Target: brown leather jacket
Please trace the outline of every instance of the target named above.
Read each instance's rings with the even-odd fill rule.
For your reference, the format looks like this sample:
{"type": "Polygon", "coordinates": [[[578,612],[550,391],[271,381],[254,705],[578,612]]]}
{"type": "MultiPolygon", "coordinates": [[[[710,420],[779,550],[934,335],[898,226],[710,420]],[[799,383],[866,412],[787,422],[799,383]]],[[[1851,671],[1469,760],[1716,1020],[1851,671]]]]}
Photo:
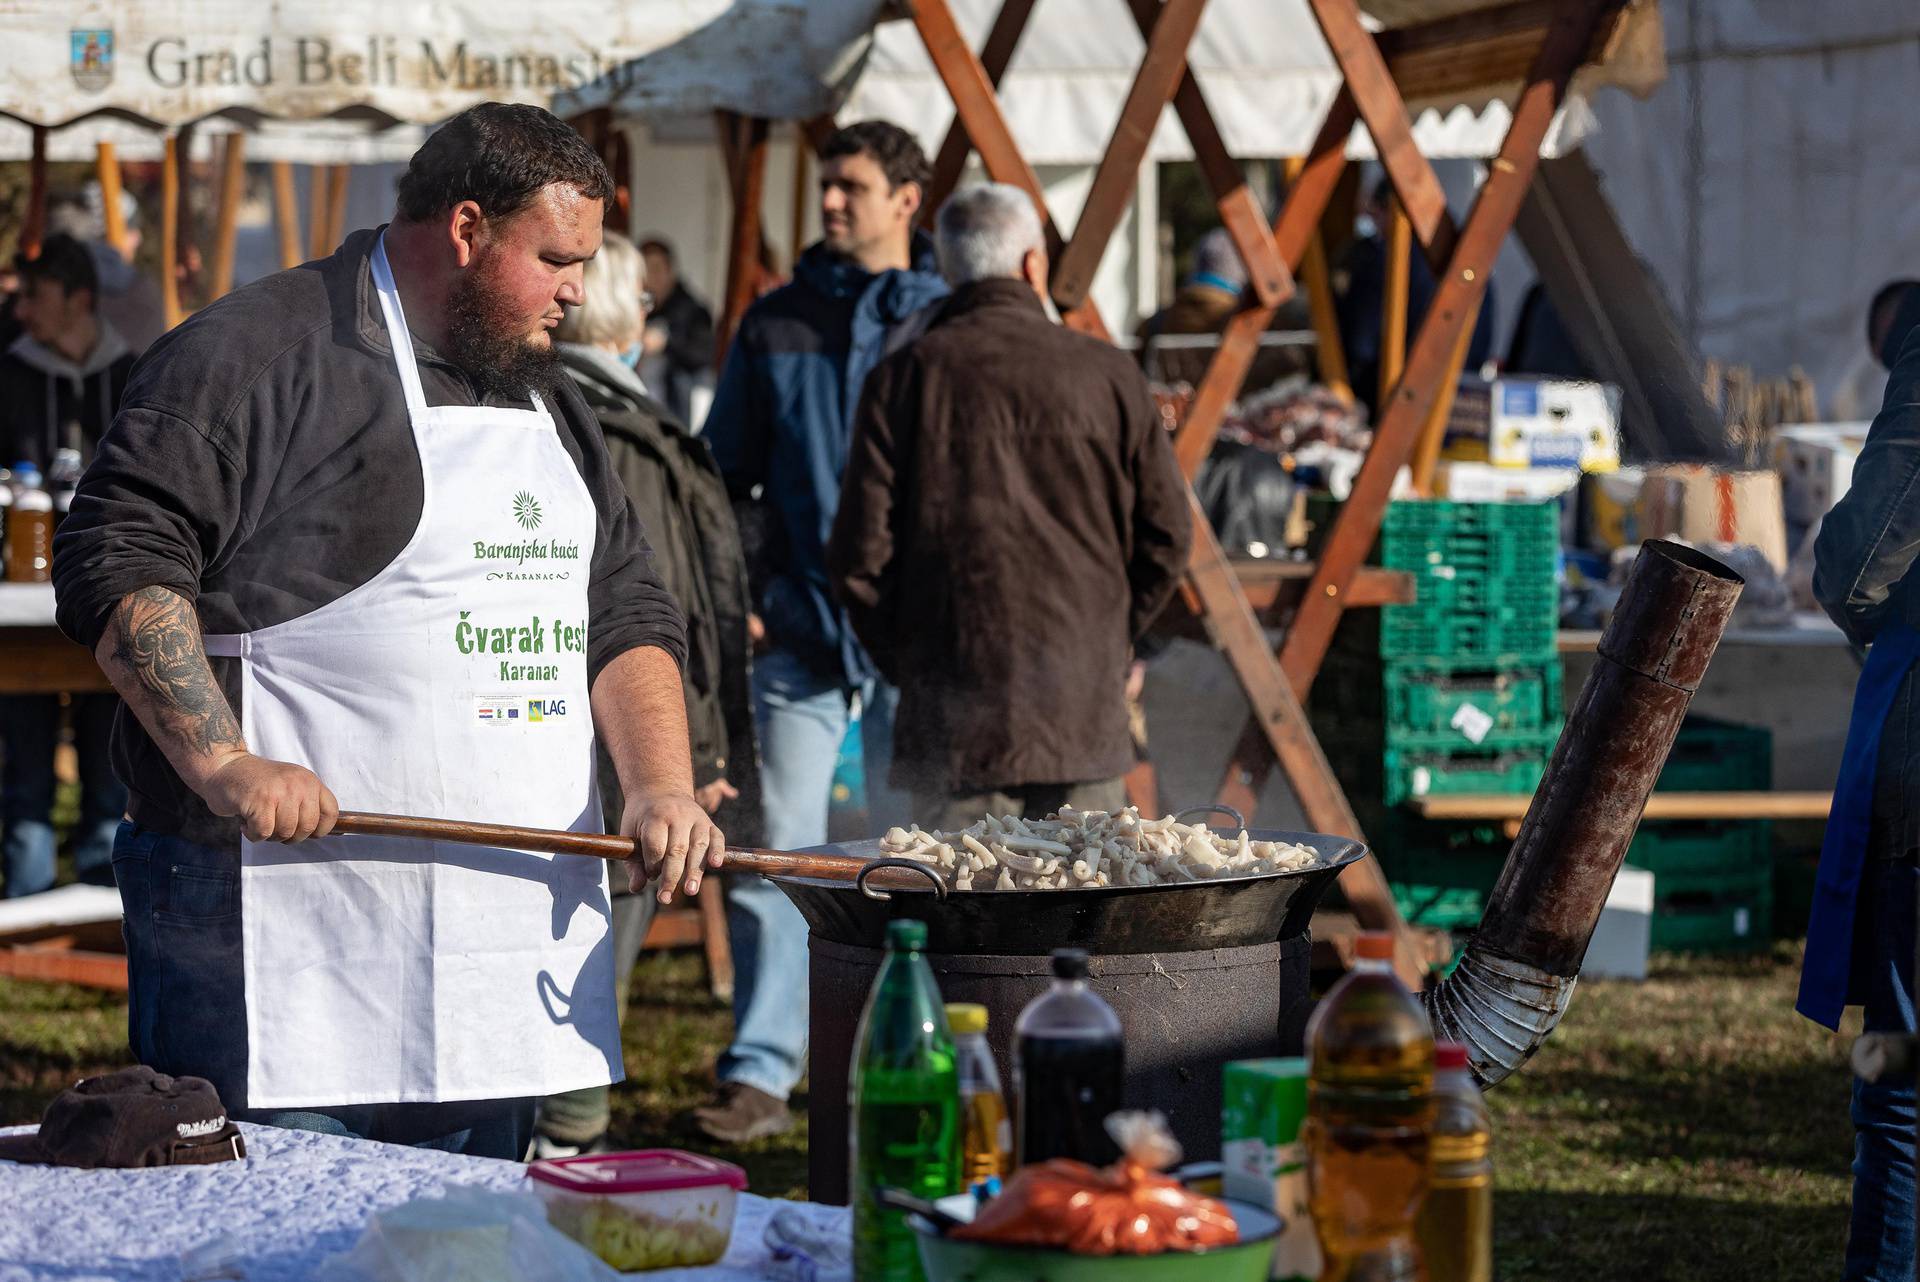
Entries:
{"type": "Polygon", "coordinates": [[[1168,601],[1187,557],[1188,494],[1142,375],[1126,352],[1050,323],[1033,291],[1020,280],[990,280],[961,287],[924,337],[879,365],[866,382],[828,554],[829,575],[862,643],[899,691],[892,783],[898,788],[954,791],[1082,781],[1118,776],[1133,763],[1123,688],[1133,642],[1168,601]]]}

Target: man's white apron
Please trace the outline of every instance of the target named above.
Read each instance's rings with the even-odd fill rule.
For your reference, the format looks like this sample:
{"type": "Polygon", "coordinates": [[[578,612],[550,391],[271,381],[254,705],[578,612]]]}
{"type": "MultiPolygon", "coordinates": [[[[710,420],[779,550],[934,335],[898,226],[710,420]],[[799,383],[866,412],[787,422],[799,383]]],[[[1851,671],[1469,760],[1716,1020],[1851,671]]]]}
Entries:
{"type": "MultiPolygon", "coordinates": [[[[313,613],[251,633],[208,638],[208,650],[243,660],[243,730],[251,752],[311,767],[346,809],[599,831],[587,669],[588,581],[596,534],[595,505],[540,399],[531,410],[425,405],[408,329],[381,241],[371,264],[421,463],[425,494],[419,525],[402,553],[373,579],[313,613]]],[[[296,845],[242,843],[242,883],[249,1108],[534,1097],[621,1079],[605,867],[595,859],[352,835],[296,845]]]]}

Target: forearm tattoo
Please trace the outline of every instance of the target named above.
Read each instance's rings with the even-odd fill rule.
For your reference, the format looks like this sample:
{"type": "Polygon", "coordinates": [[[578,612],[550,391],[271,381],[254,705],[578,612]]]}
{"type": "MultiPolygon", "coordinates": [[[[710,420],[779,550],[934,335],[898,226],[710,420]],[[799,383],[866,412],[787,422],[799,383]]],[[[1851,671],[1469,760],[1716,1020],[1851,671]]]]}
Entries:
{"type": "Polygon", "coordinates": [[[205,652],[199,620],[191,605],[173,590],[151,586],[128,595],[115,610],[109,625],[114,645],[110,661],[121,672],[131,677],[143,697],[136,697],[122,684],[121,688],[152,728],[164,731],[192,751],[203,755],[227,748],[244,749],[244,737],[225,696],[214,679],[205,652]]]}

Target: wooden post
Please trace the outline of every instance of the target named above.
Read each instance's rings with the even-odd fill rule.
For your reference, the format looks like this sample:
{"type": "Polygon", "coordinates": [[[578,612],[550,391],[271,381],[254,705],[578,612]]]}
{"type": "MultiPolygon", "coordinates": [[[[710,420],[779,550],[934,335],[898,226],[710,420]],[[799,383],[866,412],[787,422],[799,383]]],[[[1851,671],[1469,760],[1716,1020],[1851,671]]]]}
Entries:
{"type": "Polygon", "coordinates": [[[813,149],[804,127],[796,125],[794,145],[793,177],[791,187],[790,235],[789,242],[791,255],[790,264],[796,264],[803,248],[806,222],[806,212],[811,195],[811,171],[813,149]]]}
{"type": "Polygon", "coordinates": [[[732,197],[732,215],[725,299],[720,323],[716,328],[715,368],[723,368],[727,349],[742,317],[755,296],[760,272],[761,213],[767,148],[768,122],[764,117],[747,117],[724,111],[720,117],[721,127],[733,136],[733,145],[729,150],[730,186],[732,197]]]}
{"type": "MultiPolygon", "coordinates": [[[[1270,303],[1240,310],[1231,317],[1175,437],[1175,455],[1190,481],[1213,447],[1223,416],[1243,383],[1257,349],[1258,336],[1269,324],[1283,294],[1270,303]]],[[[1341,91],[1331,103],[1297,181],[1290,188],[1273,223],[1273,238],[1284,271],[1299,262],[1346,167],[1344,145],[1356,117],[1351,97],[1341,91]]]]}
{"type": "Polygon", "coordinates": [[[164,138],[161,175],[161,281],[164,322],[169,329],[179,324],[183,317],[179,287],[179,261],[178,246],[180,179],[180,141],[178,133],[170,133],[164,138]]]}
{"type": "MultiPolygon", "coordinates": [[[[1305,698],[1319,669],[1361,563],[1377,534],[1394,477],[1407,460],[1419,429],[1425,422],[1461,327],[1474,320],[1494,257],[1514,221],[1537,166],[1539,148],[1575,67],[1581,62],[1599,19],[1613,8],[1610,0],[1570,0],[1559,6],[1529,70],[1514,109],[1509,131],[1467,218],[1419,330],[1398,387],[1382,410],[1371,448],[1324,546],[1312,581],[1281,647],[1281,665],[1297,697],[1305,698]]],[[[1255,793],[1273,763],[1260,726],[1250,718],[1230,761],[1219,792],[1224,800],[1255,793]]]]}
{"type": "Polygon", "coordinates": [[[351,167],[343,163],[328,167],[327,243],[324,252],[330,254],[344,240],[351,167]]]}
{"type": "Polygon", "coordinates": [[[1384,245],[1384,276],[1379,347],[1377,404],[1384,410],[1400,380],[1405,360],[1410,268],[1411,222],[1399,199],[1395,196],[1389,199],[1389,216],[1384,245]]]}
{"type": "Polygon", "coordinates": [[[1413,484],[1416,494],[1432,498],[1432,483],[1463,368],[1477,325],[1477,314],[1461,327],[1448,361],[1445,378],[1437,390],[1433,405],[1422,427],[1411,467],[1413,484]]]}
{"type": "Polygon", "coordinates": [[[26,259],[38,258],[44,240],[47,214],[47,159],[46,152],[48,129],[35,124],[31,129],[31,142],[28,207],[20,238],[20,248],[26,259]]]}
{"type": "Polygon", "coordinates": [[[1317,21],[1374,142],[1377,154],[1393,189],[1436,273],[1443,269],[1453,250],[1456,232],[1441,185],[1429,164],[1418,150],[1405,104],[1373,36],[1364,29],[1355,0],[1309,0],[1317,21]]]}
{"type": "Polygon", "coordinates": [[[327,196],[327,165],[308,165],[309,190],[308,195],[308,259],[317,259],[327,256],[332,247],[327,238],[328,211],[327,196]]]}
{"type": "Polygon", "coordinates": [[[216,220],[214,252],[209,291],[209,302],[232,290],[238,212],[245,185],[245,133],[237,131],[226,136],[216,220]]]}
{"type": "Polygon", "coordinates": [[[283,269],[295,268],[303,261],[300,245],[300,220],[291,161],[275,160],[271,166],[279,255],[283,269]]]}
{"type": "Polygon", "coordinates": [[[121,168],[114,142],[100,141],[96,148],[96,171],[101,190],[106,239],[113,249],[123,257],[127,257],[128,230],[123,205],[124,200],[121,168]]]}
{"type": "MultiPolygon", "coordinates": [[[[932,177],[919,214],[922,226],[931,226],[938,208],[957,186],[972,146],[963,122],[957,112],[932,165],[932,177]]],[[[1004,0],[980,54],[980,61],[988,81],[996,90],[1037,0],[1004,0]]]]}
{"type": "Polygon", "coordinates": [[[174,201],[176,209],[176,260],[180,283],[182,318],[196,309],[196,292],[203,286],[205,262],[199,250],[192,184],[192,157],[197,126],[189,123],[178,130],[176,136],[176,188],[174,201]]]}
{"type": "Polygon", "coordinates": [[[1161,114],[1186,74],[1186,52],[1199,23],[1207,0],[1165,0],[1150,27],[1145,55],[1137,71],[1112,136],[1099,163],[1070,240],[1053,264],[1050,287],[1055,302],[1064,312],[1080,305],[1091,290],[1095,271],[1137,183],[1139,168],[1161,114]]]}
{"type": "MultiPolygon", "coordinates": [[[[1317,225],[1308,242],[1301,266],[1300,279],[1306,284],[1313,327],[1316,335],[1317,363],[1321,383],[1350,405],[1354,400],[1338,322],[1337,310],[1332,291],[1323,234],[1317,225]]],[[[1302,157],[1288,157],[1284,163],[1289,190],[1297,181],[1304,165],[1302,157]]]]}
{"type": "MultiPolygon", "coordinates": [[[[1022,187],[1033,200],[1041,218],[1050,258],[1057,260],[1064,242],[1047,206],[1037,175],[1023,156],[1000,107],[989,77],[967,44],[946,0],[916,0],[912,15],[917,32],[956,109],[956,113],[992,180],[1022,187]]],[[[1111,342],[1111,336],[1094,307],[1084,304],[1064,313],[1063,322],[1079,330],[1111,342]]]]}

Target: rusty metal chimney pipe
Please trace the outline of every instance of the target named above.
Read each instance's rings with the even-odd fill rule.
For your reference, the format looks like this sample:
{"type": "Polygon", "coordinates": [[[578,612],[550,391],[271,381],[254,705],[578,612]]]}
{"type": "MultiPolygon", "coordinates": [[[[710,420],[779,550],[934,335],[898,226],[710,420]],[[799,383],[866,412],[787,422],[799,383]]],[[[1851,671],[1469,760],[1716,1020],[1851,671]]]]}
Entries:
{"type": "Polygon", "coordinates": [[[1599,659],[1574,705],[1478,929],[1452,976],[1423,996],[1438,1038],[1465,1043],[1475,1075],[1484,1086],[1496,1084],[1524,1063],[1557,1025],[1569,1001],[1591,936],[1649,796],[1744,584],[1738,576],[1711,557],[1678,544],[1652,540],[1644,545],[1598,647],[1599,659]]]}

